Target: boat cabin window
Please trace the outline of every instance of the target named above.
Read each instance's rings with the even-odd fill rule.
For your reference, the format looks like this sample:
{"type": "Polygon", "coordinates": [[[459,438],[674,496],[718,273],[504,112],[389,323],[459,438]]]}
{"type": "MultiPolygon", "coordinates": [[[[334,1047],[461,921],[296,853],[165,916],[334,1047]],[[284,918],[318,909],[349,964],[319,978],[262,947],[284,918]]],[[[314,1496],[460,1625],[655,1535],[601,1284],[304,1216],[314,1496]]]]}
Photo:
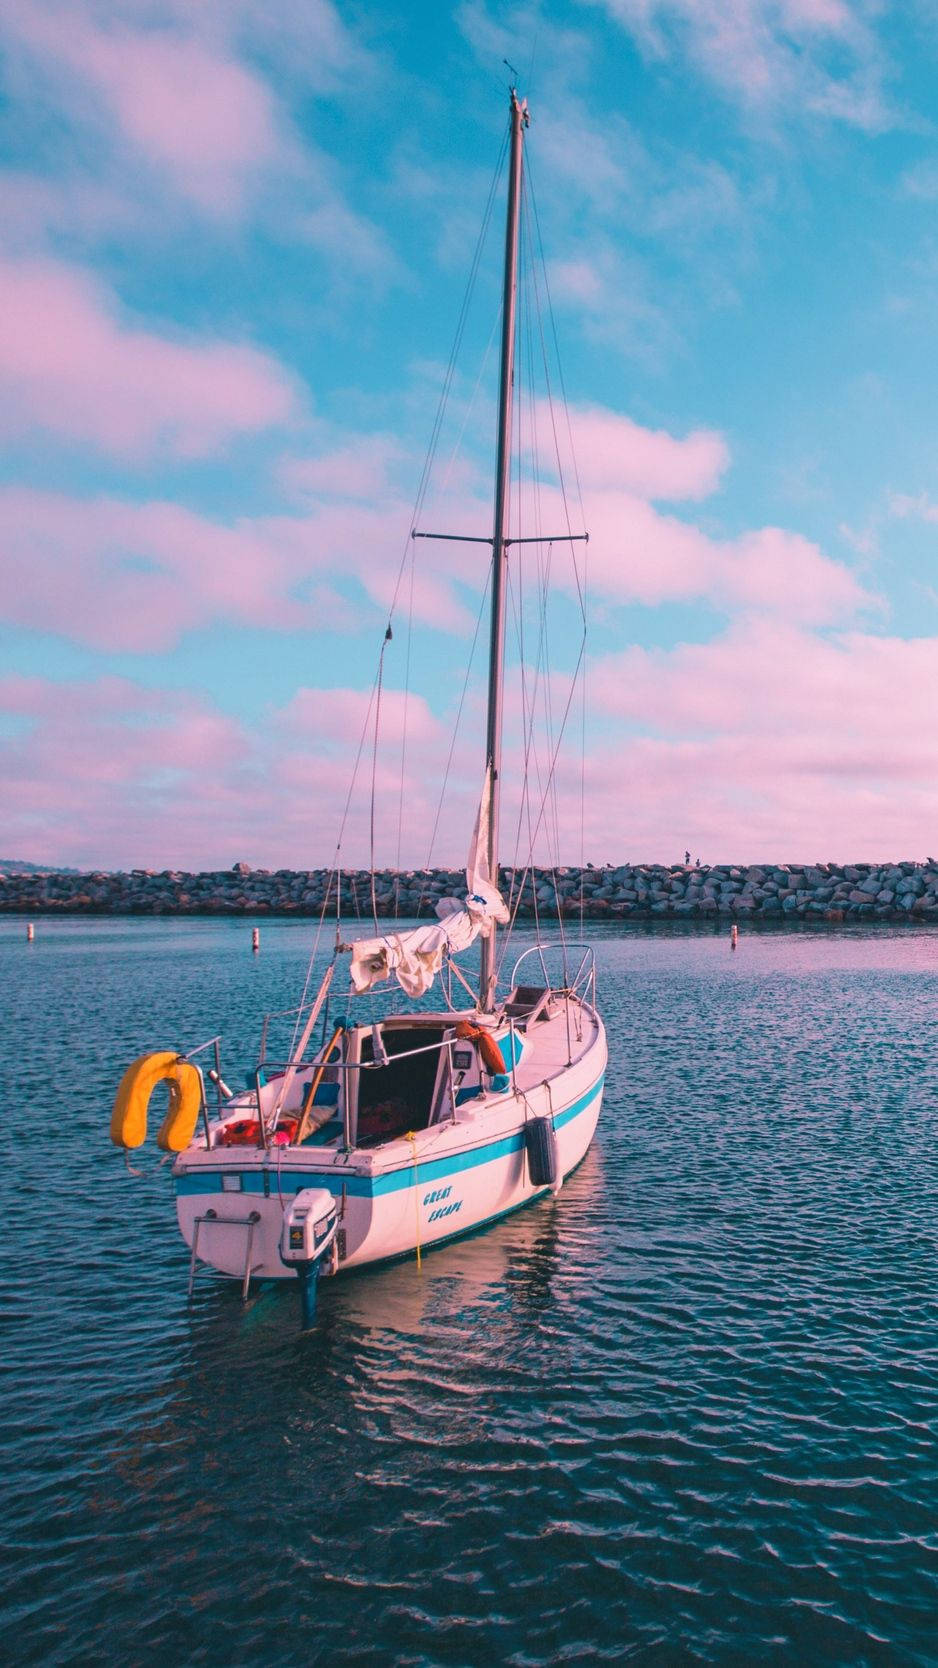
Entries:
{"type": "MultiPolygon", "coordinates": [[[[408,1132],[423,1129],[439,1118],[442,1083],[441,1072],[449,1073],[446,1051],[440,1047],[451,1028],[438,1026],[382,1026],[382,1040],[389,1059],[388,1065],[358,1071],[357,1142],[358,1146],[371,1146],[408,1132]],[[412,1053],[420,1048],[426,1052],[412,1053]]],[[[371,1034],[362,1034],[360,1044],[362,1066],[370,1065],[375,1056],[371,1034]]]]}

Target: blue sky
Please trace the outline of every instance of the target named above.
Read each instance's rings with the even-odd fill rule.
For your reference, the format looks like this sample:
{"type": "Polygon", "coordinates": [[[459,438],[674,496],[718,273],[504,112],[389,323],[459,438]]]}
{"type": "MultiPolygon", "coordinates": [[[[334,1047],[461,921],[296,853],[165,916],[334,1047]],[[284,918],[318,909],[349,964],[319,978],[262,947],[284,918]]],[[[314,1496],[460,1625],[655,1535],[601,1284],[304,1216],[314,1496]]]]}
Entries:
{"type": "MultiPolygon", "coordinates": [[[[937,416],[938,144],[932,110],[938,55],[930,6],[849,0],[601,0],[532,6],[260,4],[258,0],[10,0],[0,19],[0,543],[7,579],[0,602],[0,743],[7,786],[0,855],[93,866],[317,865],[330,859],[465,281],[507,116],[508,58],[532,107],[529,154],[591,542],[585,857],[805,859],[927,855],[938,802],[937,416]]],[[[409,693],[406,606],[387,654],[378,778],[379,861],[461,860],[481,769],[480,690],[474,677],[436,846],[427,846],[484,575],[477,547],[421,546],[414,573],[409,693]]],[[[426,517],[486,532],[499,262],[497,222],[486,244],[426,517]]],[[[570,572],[561,572],[550,632],[556,705],[579,648],[570,572]]],[[[581,854],[579,764],[574,755],[561,770],[553,846],[568,861],[581,854]]],[[[345,842],[348,861],[365,858],[367,805],[358,794],[345,842]]],[[[519,767],[518,705],[509,708],[508,774],[519,767]]]]}

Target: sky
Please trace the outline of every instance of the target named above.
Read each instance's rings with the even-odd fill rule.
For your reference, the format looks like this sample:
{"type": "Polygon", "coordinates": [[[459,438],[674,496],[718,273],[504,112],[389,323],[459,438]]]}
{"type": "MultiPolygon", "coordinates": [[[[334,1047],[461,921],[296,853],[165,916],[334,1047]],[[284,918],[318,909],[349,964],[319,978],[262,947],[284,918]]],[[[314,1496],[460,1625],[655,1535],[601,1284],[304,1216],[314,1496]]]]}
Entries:
{"type": "MultiPolygon", "coordinates": [[[[509,62],[531,107],[524,360],[547,362],[524,407],[514,511],[590,531],[589,547],[550,547],[551,601],[538,613],[545,549],[513,567],[501,855],[510,859],[530,841],[519,791],[527,755],[536,849],[565,861],[836,861],[922,858],[938,850],[938,38],[930,0],[531,0],[530,4],[225,0],[5,0],[0,28],[0,856],[87,868],[317,867],[370,861],[383,865],[463,862],[482,777],[484,702],[485,547],[408,539],[428,444],[507,121],[509,62]],[[578,587],[586,590],[585,708],[570,689],[582,645],[578,587]],[[394,593],[393,635],[384,652],[376,746],[373,682],[394,593]],[[525,713],[537,707],[540,739],[526,743],[525,713]],[[555,790],[543,795],[556,744],[555,790]]],[[[495,197],[425,504],[423,526],[480,535],[490,530],[502,195],[495,197]]]]}

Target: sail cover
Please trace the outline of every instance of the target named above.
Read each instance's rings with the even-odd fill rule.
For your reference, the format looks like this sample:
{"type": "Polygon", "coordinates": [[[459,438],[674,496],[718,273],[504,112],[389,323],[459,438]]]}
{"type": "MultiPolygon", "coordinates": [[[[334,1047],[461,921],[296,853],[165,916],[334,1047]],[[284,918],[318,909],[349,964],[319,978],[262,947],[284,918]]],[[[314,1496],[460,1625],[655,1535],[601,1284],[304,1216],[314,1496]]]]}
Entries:
{"type": "Polygon", "coordinates": [[[452,897],[441,899],[436,907],[439,920],[405,932],[355,942],[352,946],[351,981],[356,994],[363,994],[394,976],[406,994],[415,999],[429,990],[446,956],[465,950],[477,937],[490,935],[497,922],[507,922],[510,914],[490,875],[485,845],[490,799],[490,776],[487,772],[466,868],[467,896],[463,903],[452,897]]]}

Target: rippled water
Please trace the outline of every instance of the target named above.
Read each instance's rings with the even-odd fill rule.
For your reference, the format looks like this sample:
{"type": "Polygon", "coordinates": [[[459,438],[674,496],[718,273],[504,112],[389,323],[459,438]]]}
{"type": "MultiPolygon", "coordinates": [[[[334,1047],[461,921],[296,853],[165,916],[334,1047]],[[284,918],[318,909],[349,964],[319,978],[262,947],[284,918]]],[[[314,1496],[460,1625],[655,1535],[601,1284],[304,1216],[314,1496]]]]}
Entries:
{"type": "Polygon", "coordinates": [[[143,1047],[194,1042],[218,1029],[246,1064],[261,1009],[295,999],[309,944],[305,925],[265,921],[257,959],[244,922],[38,922],[36,944],[9,918],[0,925],[0,972],[5,998],[3,1386],[6,1654],[23,1663],[249,1663],[549,1664],[585,1661],[935,1663],[938,1590],[938,1257],[938,933],[928,930],[745,935],[735,956],[720,933],[593,931],[611,1047],[608,1086],[596,1145],[560,1196],[424,1260],[323,1284],[317,1333],[299,1336],[295,1289],[266,1288],[242,1310],[233,1287],[206,1276],[186,1305],[187,1253],[176,1233],[168,1177],[150,1150],[136,1179],[106,1142],[110,1098],[122,1067],[143,1047]]]}

